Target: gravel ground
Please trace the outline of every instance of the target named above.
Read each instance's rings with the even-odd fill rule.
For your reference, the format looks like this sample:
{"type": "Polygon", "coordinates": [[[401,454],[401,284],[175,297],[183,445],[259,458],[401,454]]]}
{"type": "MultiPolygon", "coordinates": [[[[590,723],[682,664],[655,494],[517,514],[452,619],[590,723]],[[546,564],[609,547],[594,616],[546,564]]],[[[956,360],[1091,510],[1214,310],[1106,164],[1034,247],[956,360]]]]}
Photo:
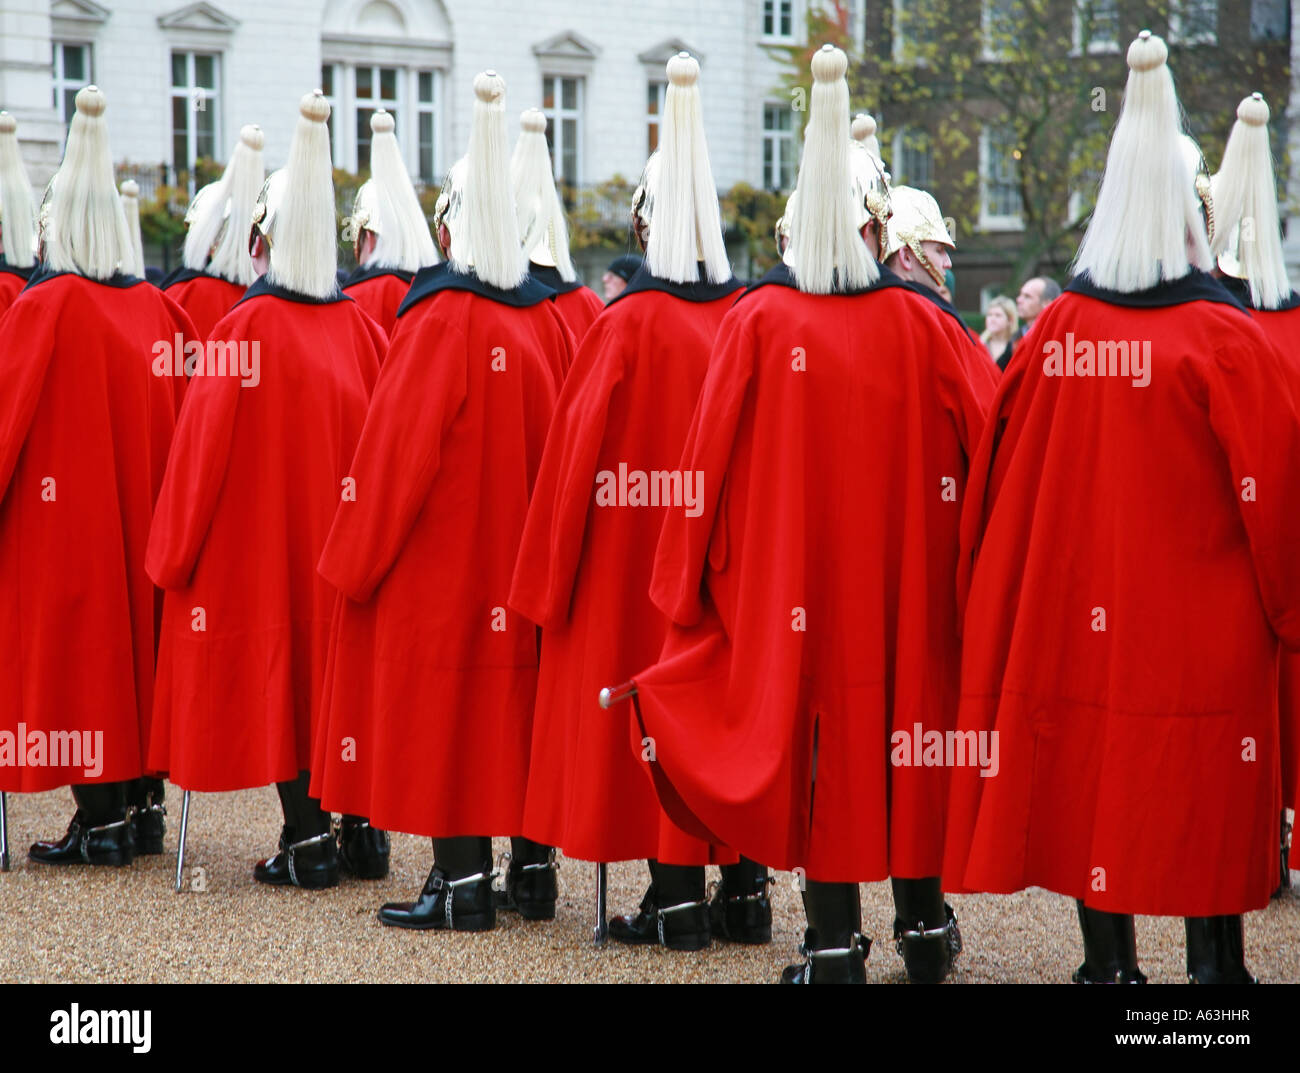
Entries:
{"type": "MultiPolygon", "coordinates": [[[[8,797],[12,871],[0,876],[0,979],[4,982],[196,982],[521,981],[554,982],[772,982],[795,956],[802,933],[802,911],[792,875],[782,874],[774,891],[773,944],[756,948],[717,943],[702,953],[676,953],[656,948],[592,947],[595,865],[564,860],[560,873],[560,902],[554,923],[526,923],[515,914],[500,914],[496,931],[479,935],[407,932],[380,926],[374,913],[381,902],[413,898],[432,864],[427,840],[395,835],[390,877],[377,883],[349,879],[325,892],[262,888],[250,878],[253,863],[274,850],[281,820],[273,787],[235,794],[197,794],[192,798],[186,884],[206,889],[172,892],[181,793],[169,786],[168,854],[138,859],[133,868],[54,868],[29,863],[25,849],[35,839],[61,836],[73,808],[67,791],[8,797]]],[[[954,982],[1065,982],[1082,957],[1074,908],[1068,899],[1036,889],[1011,896],[953,897],[966,945],[954,982]]],[[[1294,888],[1246,921],[1247,963],[1264,982],[1300,982],[1300,878],[1294,888]]],[[[892,949],[892,903],[887,882],[863,886],[863,930],[876,941],[867,964],[868,982],[905,983],[901,960],[892,949]]],[[[1153,983],[1183,981],[1183,924],[1175,918],[1140,918],[1137,925],[1142,967],[1153,983]]],[[[610,913],[634,911],[648,881],[643,863],[635,862],[609,866],[610,913]]]]}

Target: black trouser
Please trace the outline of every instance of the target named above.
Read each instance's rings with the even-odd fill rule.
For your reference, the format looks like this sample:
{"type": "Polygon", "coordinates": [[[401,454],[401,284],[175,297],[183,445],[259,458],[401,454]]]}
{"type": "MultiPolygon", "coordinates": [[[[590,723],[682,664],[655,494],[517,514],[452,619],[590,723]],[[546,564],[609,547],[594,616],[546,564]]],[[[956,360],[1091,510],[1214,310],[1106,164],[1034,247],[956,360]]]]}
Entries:
{"type": "Polygon", "coordinates": [[[1135,973],[1138,969],[1134,917],[1129,914],[1111,913],[1087,907],[1082,901],[1076,901],[1083,942],[1086,968],[1093,978],[1113,979],[1118,973],[1135,973]]]}
{"type": "Polygon", "coordinates": [[[116,781],[73,785],[71,789],[77,807],[84,815],[86,822],[89,826],[101,826],[122,820],[125,816],[128,790],[132,785],[132,781],[116,781]]]}
{"type": "Polygon", "coordinates": [[[928,877],[919,879],[891,879],[896,916],[908,928],[914,928],[920,923],[924,923],[926,930],[946,926],[947,916],[940,877],[928,877]]]}
{"type": "Polygon", "coordinates": [[[448,838],[433,838],[434,864],[445,872],[449,879],[455,880],[478,874],[490,874],[492,867],[492,855],[491,838],[486,836],[463,836],[448,838]]]}
{"type": "Polygon", "coordinates": [[[847,948],[852,944],[853,936],[861,931],[860,889],[857,883],[830,883],[808,880],[802,895],[809,929],[816,933],[813,948],[818,950],[847,948]]]}
{"type": "Polygon", "coordinates": [[[647,860],[658,907],[665,908],[692,902],[703,902],[705,895],[705,866],[684,866],[663,864],[655,860],[647,860]]]}
{"type": "Polygon", "coordinates": [[[763,893],[767,887],[768,873],[766,867],[742,856],[737,864],[721,866],[721,871],[723,889],[727,897],[740,897],[763,893]]]}
{"type": "Polygon", "coordinates": [[[330,831],[331,817],[329,813],[321,809],[319,800],[308,796],[310,773],[303,770],[297,778],[276,784],[283,810],[285,826],[290,833],[292,842],[299,842],[330,831]]]}

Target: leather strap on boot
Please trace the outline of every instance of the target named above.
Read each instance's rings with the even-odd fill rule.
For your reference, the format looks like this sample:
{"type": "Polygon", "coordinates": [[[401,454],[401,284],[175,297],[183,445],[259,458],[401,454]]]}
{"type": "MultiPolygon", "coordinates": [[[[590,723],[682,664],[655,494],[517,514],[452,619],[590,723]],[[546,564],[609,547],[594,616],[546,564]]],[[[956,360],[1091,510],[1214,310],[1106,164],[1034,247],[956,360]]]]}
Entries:
{"type": "Polygon", "coordinates": [[[661,945],[667,945],[665,935],[665,923],[668,915],[691,909],[703,910],[707,914],[707,901],[691,901],[668,907],[661,907],[656,909],[657,915],[658,937],[661,945]]]}
{"type": "Polygon", "coordinates": [[[88,864],[92,863],[89,848],[90,842],[97,836],[110,831],[127,828],[130,822],[133,809],[128,809],[125,819],[94,827],[82,827],[79,843],[79,851],[83,861],[88,864]]]}
{"type": "Polygon", "coordinates": [[[332,839],[332,831],[327,831],[321,834],[316,835],[304,840],[286,845],[282,847],[286,855],[286,862],[290,878],[294,886],[301,886],[296,870],[295,862],[296,852],[307,847],[321,844],[332,839]]]}
{"type": "Polygon", "coordinates": [[[447,929],[452,929],[454,925],[454,894],[457,889],[472,883],[492,882],[499,873],[495,872],[481,872],[454,880],[450,879],[439,870],[429,877],[428,890],[433,893],[445,888],[447,892],[444,901],[444,917],[447,929]]]}
{"type": "Polygon", "coordinates": [[[821,983],[865,983],[865,962],[869,956],[872,940],[861,933],[852,933],[848,947],[816,949],[811,945],[816,939],[815,931],[808,929],[798,951],[805,956],[804,965],[787,967],[782,977],[782,983],[806,984],[821,983]]]}

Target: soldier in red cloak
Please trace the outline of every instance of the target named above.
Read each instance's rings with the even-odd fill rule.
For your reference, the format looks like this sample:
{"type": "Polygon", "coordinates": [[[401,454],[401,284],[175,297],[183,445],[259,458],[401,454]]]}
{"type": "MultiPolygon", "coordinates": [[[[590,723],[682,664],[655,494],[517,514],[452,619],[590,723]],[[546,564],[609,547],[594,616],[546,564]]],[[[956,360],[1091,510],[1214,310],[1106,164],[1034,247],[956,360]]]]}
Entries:
{"type": "Polygon", "coordinates": [[[496,925],[490,836],[513,835],[511,866],[505,882],[510,903],[530,919],[553,919],[557,892],[551,848],[521,837],[539,643],[535,626],[506,608],[511,575],[561,375],[571,358],[571,336],[552,303],[553,292],[527,275],[509,185],[503,78],[487,71],[478,76],[468,155],[452,168],[435,210],[434,228],[449,263],[420,270],[402,307],[350,472],[356,498],[340,504],[318,569],[342,593],[335,619],[324,693],[314,786],[327,807],[368,815],[375,824],[432,838],[435,863],[416,901],[386,904],[378,912],[382,924],[413,929],[488,930],[496,925]]]}
{"type": "Polygon", "coordinates": [[[136,816],[131,807],[149,805],[141,776],[154,773],[145,760],[154,677],[155,593],[145,569],[145,543],[174,425],[172,383],[151,369],[153,356],[194,340],[194,329],[181,309],[149,284],[121,270],[133,258],[126,222],[112,176],[103,93],[91,85],[78,92],[63,165],[51,182],[41,217],[42,266],[0,321],[0,652],[0,791],[37,792],[72,783],[77,810],[63,839],[33,844],[28,855],[37,863],[128,865],[139,852],[162,852],[161,804],[136,816]],[[19,755],[5,755],[5,738],[19,755]]]}
{"type": "Polygon", "coordinates": [[[7,112],[0,112],[0,316],[6,310],[26,284],[35,267],[36,221],[32,191],[23,162],[17,138],[17,125],[14,117],[7,112]]]}
{"type": "MultiPolygon", "coordinates": [[[[257,882],[313,888],[337,885],[341,865],[328,814],[308,794],[312,739],[335,595],[315,568],[345,482],[386,341],[380,328],[337,289],[334,202],[324,97],[304,96],[288,165],[268,180],[250,217],[252,258],[263,275],[213,331],[203,365],[190,380],[149,542],[148,568],[157,585],[166,590],[150,755],[153,764],[186,790],[225,791],[277,784],[285,819],[278,853],[253,868],[257,882]]],[[[382,832],[345,832],[343,865],[365,879],[386,875],[388,847],[382,832]]]]}
{"type": "Polygon", "coordinates": [[[187,312],[203,340],[208,338],[216,324],[235,306],[258,275],[251,258],[243,223],[250,218],[264,179],[262,152],[265,138],[260,127],[248,124],[241,129],[240,139],[220,180],[200,188],[186,213],[188,231],[182,254],[182,265],[162,280],[161,288],[187,312]]]}
{"type": "Polygon", "coordinates": [[[648,597],[657,534],[673,496],[701,495],[693,477],[676,470],[719,324],[742,286],[731,274],[703,131],[696,60],[684,53],[670,60],[661,144],[633,198],[633,227],[646,249],[646,264],[586,336],[557,404],[515,571],[510,604],[542,626],[542,653],[524,825],[527,835],[560,847],[568,857],[604,862],[647,858],[652,882],[639,912],[610,922],[614,940],[696,951],[708,945],[713,931],[747,943],[770,940],[771,914],[765,869],[681,830],[662,812],[647,767],[651,747],[597,702],[599,692],[658,657],[668,623],[648,597]],[[723,879],[711,915],[705,899],[705,863],[723,863],[723,879]]]}
{"type": "Polygon", "coordinates": [[[981,432],[987,381],[973,381],[954,343],[947,317],[874,260],[888,217],[886,177],[864,148],[850,140],[845,54],[829,45],[814,55],[811,109],[796,192],[787,207],[787,259],[739,300],[722,323],[683,454],[682,470],[704,475],[700,510],[670,509],[658,545],[650,596],[672,622],[659,664],[635,677],[645,729],[658,749],[651,770],[667,813],[686,830],[805,877],[806,961],[785,971],[786,982],[863,982],[869,941],[862,936],[858,883],[894,877],[896,939],[912,980],[942,980],[961,946],[939,882],[948,770],[891,757],[890,739],[943,731],[955,723],[959,651],[954,593],[959,508],[969,453],[981,432]]]}
{"type": "Polygon", "coordinates": [[[391,337],[398,312],[416,272],[438,262],[438,255],[429,227],[402,158],[395,134],[395,118],[381,107],[371,115],[370,178],[358,189],[352,213],[343,227],[343,241],[351,243],[358,267],[344,280],[343,289],[391,337]]]}
{"type": "MultiPolygon", "coordinates": [[[[1269,109],[1261,94],[1255,93],[1241,101],[1220,169],[1211,181],[1216,225],[1212,244],[1221,283],[1251,312],[1254,320],[1282,355],[1300,355],[1300,295],[1291,289],[1282,250],[1275,177],[1268,131],[1269,109]]],[[[1279,689],[1282,808],[1300,808],[1300,655],[1284,650],[1281,661],[1279,689]]],[[[1289,861],[1290,841],[1291,825],[1283,814],[1280,821],[1282,829],[1278,892],[1290,886],[1290,867],[1300,865],[1300,856],[1289,861]]]]}
{"type": "Polygon", "coordinates": [[[574,338],[575,350],[604,306],[600,298],[577,278],[570,256],[567,224],[562,203],[555,185],[550,151],[545,134],[547,118],[539,109],[528,109],[521,114],[521,129],[511,161],[511,175],[523,247],[529,258],[529,271],[538,280],[556,292],[555,307],[564,319],[574,338]]]}
{"type": "Polygon", "coordinates": [[[1075,982],[1142,982],[1132,914],[1186,916],[1188,976],[1198,982],[1247,983],[1241,913],[1265,906],[1276,883],[1280,809],[1277,698],[1278,641],[1300,647],[1300,517],[1300,423],[1296,403],[1297,355],[1279,353],[1247,311],[1208,272],[1213,263],[1200,206],[1209,203],[1209,177],[1198,173],[1199,153],[1184,135],[1164,41],[1144,30],[1128,49],[1129,78],[1096,205],[1066,292],[1040,316],[1010,359],[973,465],[963,514],[960,593],[965,609],[960,732],[997,742],[1001,764],[996,778],[965,767],[954,778],[943,874],[951,886],[999,893],[1037,885],[1076,898],[1085,952],[1075,982]]]}

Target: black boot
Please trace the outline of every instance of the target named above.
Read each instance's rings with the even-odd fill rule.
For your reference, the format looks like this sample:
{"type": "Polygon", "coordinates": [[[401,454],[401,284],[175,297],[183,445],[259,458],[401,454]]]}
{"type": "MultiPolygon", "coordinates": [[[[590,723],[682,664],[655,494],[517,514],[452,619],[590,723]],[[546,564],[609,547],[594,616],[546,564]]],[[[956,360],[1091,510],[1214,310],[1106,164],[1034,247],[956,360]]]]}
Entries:
{"type": "Polygon", "coordinates": [[[277,886],[293,885],[305,889],[323,889],[337,886],[339,881],[339,865],[337,849],[331,830],[331,816],[320,809],[319,802],[308,796],[309,773],[304,771],[295,779],[277,784],[285,820],[279,843],[279,852],[271,858],[259,861],[254,869],[254,879],[261,883],[277,886]]]}
{"type": "Polygon", "coordinates": [[[954,911],[943,899],[940,879],[936,876],[920,879],[895,879],[891,880],[896,910],[894,937],[897,951],[903,959],[910,982],[921,984],[937,984],[945,979],[962,949],[962,942],[954,911]]]}
{"type": "Polygon", "coordinates": [[[516,835],[511,840],[512,848],[509,857],[509,865],[504,881],[504,889],[495,892],[496,905],[499,910],[517,911],[527,920],[554,920],[558,894],[556,849],[516,835]]]}
{"type": "Polygon", "coordinates": [[[737,864],[722,866],[720,882],[709,905],[711,930],[714,937],[744,944],[760,945],[770,942],[772,917],[767,887],[774,882],[764,866],[743,857],[737,864]]]}
{"type": "Polygon", "coordinates": [[[1242,916],[1214,916],[1210,917],[1186,918],[1187,969],[1189,982],[1205,984],[1253,984],[1258,982],[1244,965],[1244,941],[1242,916]]]}
{"type": "Polygon", "coordinates": [[[871,940],[860,933],[860,892],[857,884],[807,881],[803,897],[808,926],[799,952],[805,956],[804,963],[787,967],[780,978],[782,984],[866,984],[865,961],[869,955],[871,940]]]}
{"type": "Polygon", "coordinates": [[[279,842],[279,852],[271,858],[259,861],[254,868],[254,879],[264,884],[278,886],[292,886],[314,890],[335,887],[339,882],[339,863],[335,842],[329,831],[299,839],[293,829],[286,826],[282,830],[279,842]]]}
{"type": "Polygon", "coordinates": [[[1285,808],[1281,815],[1280,864],[1280,882],[1272,897],[1278,897],[1291,887],[1289,860],[1291,846],[1292,826],[1288,821],[1285,808]]]}
{"type": "Polygon", "coordinates": [[[636,915],[615,917],[610,921],[609,936],[617,942],[635,945],[660,944],[670,949],[682,951],[698,951],[710,945],[711,935],[708,906],[704,898],[705,890],[704,866],[668,866],[652,860],[647,862],[651,873],[651,884],[636,915]]]}
{"type": "Polygon", "coordinates": [[[133,809],[131,820],[137,855],[155,855],[164,853],[165,822],[166,810],[164,803],[166,783],[160,778],[142,777],[131,782],[127,791],[128,803],[133,809]]]}
{"type": "Polygon", "coordinates": [[[1138,967],[1134,919],[1132,915],[1111,913],[1086,907],[1082,901],[1076,901],[1084,947],[1085,961],[1072,976],[1073,982],[1081,984],[1102,983],[1145,984],[1147,980],[1138,967]]]}
{"type": "Polygon", "coordinates": [[[29,858],[35,862],[50,864],[87,864],[111,866],[131,865],[135,856],[135,846],[126,809],[126,782],[76,785],[71,788],[77,808],[64,837],[56,842],[37,842],[29,848],[29,858]]]}
{"type": "Polygon", "coordinates": [[[341,871],[364,880],[382,879],[388,876],[391,844],[388,832],[371,826],[368,820],[358,816],[343,815],[338,831],[338,856],[341,871]]]}
{"type": "Polygon", "coordinates": [[[433,929],[472,932],[492,930],[495,926],[495,909],[492,886],[491,859],[491,839],[487,837],[458,837],[445,839],[433,839],[434,865],[418,899],[412,903],[388,903],[379,908],[378,919],[385,925],[421,930],[433,929]]]}

